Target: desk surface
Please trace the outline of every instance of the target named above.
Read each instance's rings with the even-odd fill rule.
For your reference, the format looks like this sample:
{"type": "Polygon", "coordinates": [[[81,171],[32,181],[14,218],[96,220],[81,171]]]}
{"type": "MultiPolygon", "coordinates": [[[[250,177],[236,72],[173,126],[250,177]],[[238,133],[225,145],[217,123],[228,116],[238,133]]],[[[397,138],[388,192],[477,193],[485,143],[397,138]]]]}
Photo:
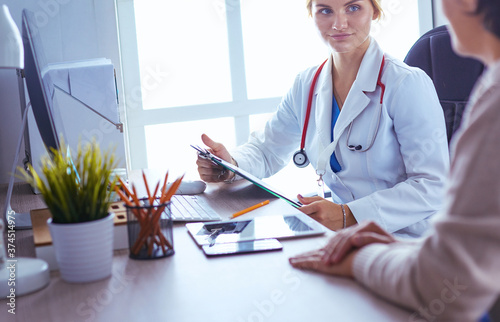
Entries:
{"type": "MultiPolygon", "coordinates": [[[[0,321],[218,321],[334,321],[408,321],[411,313],[389,304],[373,295],[351,280],[293,269],[288,262],[289,256],[324,245],[326,236],[281,241],[284,247],[282,252],[261,253],[213,258],[207,258],[192,240],[183,224],[175,224],[174,229],[174,241],[175,255],[158,260],[142,261],[129,259],[127,250],[115,251],[112,277],[101,281],[85,284],[69,284],[61,280],[57,272],[52,272],[50,285],[43,290],[16,299],[16,317],[7,312],[6,300],[0,300],[0,321]]],[[[235,212],[272,196],[245,181],[229,185],[224,184],[210,185],[203,196],[225,219],[235,212]]],[[[250,217],[281,213],[291,213],[298,211],[281,200],[271,199],[271,204],[244,215],[250,217]]],[[[30,230],[19,233],[23,257],[34,253],[30,230]]],[[[19,206],[18,211],[27,211],[26,205],[39,205],[40,200],[25,204],[13,201],[13,207],[19,206]]],[[[30,195],[31,199],[40,197],[30,195]]],[[[5,191],[1,196],[3,202],[5,191]]]]}

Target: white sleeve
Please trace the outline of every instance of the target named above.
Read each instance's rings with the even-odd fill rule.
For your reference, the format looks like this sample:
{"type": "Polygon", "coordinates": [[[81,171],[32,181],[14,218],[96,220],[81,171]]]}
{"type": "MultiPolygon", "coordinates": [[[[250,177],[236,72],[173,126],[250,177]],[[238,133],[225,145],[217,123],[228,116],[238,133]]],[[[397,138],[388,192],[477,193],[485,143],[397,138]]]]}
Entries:
{"type": "Polygon", "coordinates": [[[388,103],[388,110],[393,119],[394,129],[400,148],[407,178],[393,187],[376,191],[371,194],[348,203],[349,207],[359,223],[364,220],[374,220],[391,233],[414,225],[415,235],[418,235],[427,228],[420,225],[428,226],[423,220],[432,215],[442,208],[442,199],[444,195],[444,183],[449,170],[449,154],[444,115],[432,82],[424,72],[416,69],[401,80],[399,84],[393,84],[397,89],[388,103]]]}
{"type": "Polygon", "coordinates": [[[238,163],[239,167],[257,177],[262,178],[268,177],[274,174],[280,170],[290,162],[292,154],[298,149],[301,136],[302,125],[299,121],[303,118],[299,114],[303,113],[302,102],[303,95],[300,75],[298,75],[292,87],[283,98],[276,111],[268,122],[263,130],[256,131],[251,134],[248,142],[231,151],[231,154],[238,163]]]}

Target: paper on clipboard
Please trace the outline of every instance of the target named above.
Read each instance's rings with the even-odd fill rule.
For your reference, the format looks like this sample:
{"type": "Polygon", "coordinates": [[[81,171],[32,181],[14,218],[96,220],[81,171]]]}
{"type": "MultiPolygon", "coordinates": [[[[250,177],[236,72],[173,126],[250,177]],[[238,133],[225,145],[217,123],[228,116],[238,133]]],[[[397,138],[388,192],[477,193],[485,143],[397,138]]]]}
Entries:
{"type": "Polygon", "coordinates": [[[283,200],[291,205],[296,208],[301,208],[302,204],[286,196],[260,179],[240,168],[214,155],[207,150],[198,146],[190,145],[195,149],[196,149],[201,156],[207,159],[211,160],[215,163],[236,174],[244,178],[259,187],[277,197],[283,200]]]}

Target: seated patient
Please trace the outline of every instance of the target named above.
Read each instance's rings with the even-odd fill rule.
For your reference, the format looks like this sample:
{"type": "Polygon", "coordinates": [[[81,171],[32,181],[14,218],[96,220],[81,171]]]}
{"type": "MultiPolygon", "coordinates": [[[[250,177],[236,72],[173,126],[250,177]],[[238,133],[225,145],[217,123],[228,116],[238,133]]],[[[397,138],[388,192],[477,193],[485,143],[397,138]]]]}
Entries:
{"type": "MultiPolygon", "coordinates": [[[[297,75],[294,83],[263,130],[253,133],[248,142],[229,153],[224,146],[203,135],[202,140],[214,154],[260,178],[271,176],[288,164],[292,158],[297,165],[306,165],[308,159],[321,180],[333,193],[333,202],[319,197],[297,197],[304,206],[299,209],[332,230],[338,230],[367,219],[373,220],[389,232],[405,236],[420,236],[428,227],[428,218],[442,207],[445,179],[449,165],[449,156],[444,118],[432,81],[422,70],[411,67],[385,53],[370,35],[371,24],[383,14],[379,0],[310,0],[305,3],[318,32],[329,49],[330,55],[322,67],[314,66],[297,75]]],[[[221,182],[233,179],[234,174],[214,165],[210,161],[199,158],[197,162],[201,179],[207,182],[221,182]]]]}
{"type": "Polygon", "coordinates": [[[335,235],[324,248],[291,258],[290,263],[295,267],[354,278],[369,289],[390,301],[414,310],[413,317],[420,317],[432,321],[477,321],[494,302],[500,293],[500,158],[500,0],[442,0],[444,12],[451,24],[450,31],[454,50],[460,54],[478,59],[486,65],[487,69],[475,86],[460,129],[452,141],[452,159],[445,208],[434,220],[432,233],[421,240],[410,242],[397,241],[374,222],[362,223],[335,235]]]}

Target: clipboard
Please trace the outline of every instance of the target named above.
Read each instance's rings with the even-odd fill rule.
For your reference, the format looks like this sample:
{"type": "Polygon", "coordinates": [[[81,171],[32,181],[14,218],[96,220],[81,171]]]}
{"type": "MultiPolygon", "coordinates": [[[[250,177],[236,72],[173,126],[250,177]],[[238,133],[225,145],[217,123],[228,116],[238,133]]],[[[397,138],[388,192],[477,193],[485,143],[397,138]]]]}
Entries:
{"type": "Polygon", "coordinates": [[[302,204],[286,196],[260,179],[251,174],[244,170],[212,154],[208,150],[194,145],[190,146],[197,150],[200,156],[211,161],[240,176],[249,181],[255,185],[277,197],[283,200],[289,204],[296,208],[301,208],[302,204]]]}

